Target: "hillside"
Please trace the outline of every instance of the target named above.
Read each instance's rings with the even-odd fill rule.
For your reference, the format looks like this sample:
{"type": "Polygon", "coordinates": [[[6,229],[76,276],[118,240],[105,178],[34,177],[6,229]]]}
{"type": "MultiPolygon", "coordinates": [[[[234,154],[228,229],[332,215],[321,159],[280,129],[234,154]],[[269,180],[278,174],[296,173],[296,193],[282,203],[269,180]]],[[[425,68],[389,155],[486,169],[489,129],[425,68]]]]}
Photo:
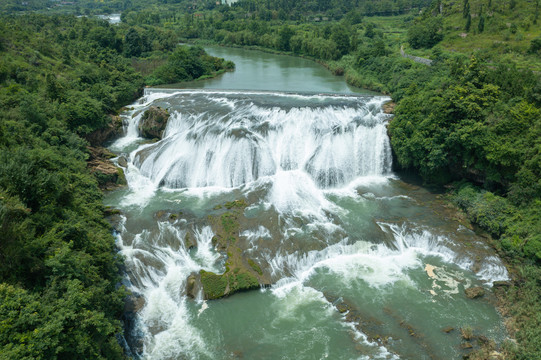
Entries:
{"type": "Polygon", "coordinates": [[[111,228],[103,221],[105,214],[98,185],[101,177],[90,174],[86,161],[89,157],[87,135],[110,124],[110,116],[138,96],[143,85],[188,80],[208,76],[232,67],[231,63],[207,56],[200,48],[177,47],[179,41],[204,41],[229,46],[251,47],[311,58],[322,63],[350,84],[390,94],[397,107],[389,129],[398,173],[418,173],[426,184],[446,187],[448,200],[463,210],[466,216],[491,236],[490,242],[510,264],[516,282],[507,290],[497,290],[506,315],[511,316],[510,332],[519,342],[504,349],[508,359],[532,359],[541,357],[541,301],[539,287],[541,255],[541,25],[538,1],[493,0],[443,1],[427,6],[427,1],[345,1],[283,2],[241,1],[230,7],[210,1],[78,1],[64,5],[41,0],[3,2],[0,9],[6,15],[0,23],[0,219],[3,228],[0,237],[0,358],[121,358],[124,354],[118,342],[125,292],[118,287],[121,259],[116,258],[111,228]],[[89,17],[39,15],[34,13],[98,14],[121,10],[123,22],[117,27],[89,17]],[[432,59],[432,67],[416,63],[399,55],[402,45],[407,53],[432,59]],[[196,72],[183,71],[186,64],[196,72]]]}

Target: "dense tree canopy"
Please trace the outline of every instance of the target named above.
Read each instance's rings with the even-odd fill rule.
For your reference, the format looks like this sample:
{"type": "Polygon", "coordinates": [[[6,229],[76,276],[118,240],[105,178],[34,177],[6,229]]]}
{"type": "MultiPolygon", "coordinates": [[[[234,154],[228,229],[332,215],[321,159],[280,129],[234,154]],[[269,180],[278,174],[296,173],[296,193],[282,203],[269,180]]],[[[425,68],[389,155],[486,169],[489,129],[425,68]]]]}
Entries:
{"type": "Polygon", "coordinates": [[[508,355],[513,359],[539,358],[540,331],[539,312],[539,264],[541,257],[541,87],[539,55],[541,44],[538,22],[539,2],[470,1],[437,1],[429,8],[426,0],[379,0],[281,1],[241,0],[232,6],[217,5],[215,1],[159,0],[78,1],[76,5],[58,5],[45,0],[5,1],[0,4],[0,11],[10,13],[37,10],[82,14],[122,11],[122,23],[116,26],[87,17],[29,15],[4,17],[0,23],[0,224],[0,358],[121,358],[123,354],[116,337],[121,333],[120,318],[124,293],[118,286],[119,268],[109,227],[103,220],[103,208],[96,178],[89,174],[85,160],[89,157],[85,136],[109,123],[109,115],[134,99],[144,84],[157,84],[197,79],[233,66],[224,60],[210,57],[197,47],[176,47],[183,40],[203,39],[225,45],[254,46],[306,56],[322,61],[336,74],[343,74],[350,84],[390,94],[397,107],[389,128],[398,170],[419,172],[425,182],[453,187],[452,199],[469,218],[497,239],[496,246],[513,262],[536,265],[522,268],[521,284],[509,290],[510,311],[517,317],[517,339],[521,345],[508,355]],[[409,45],[408,52],[433,59],[431,67],[400,56],[400,47],[409,45]],[[368,18],[375,15],[393,15],[410,13],[397,18],[368,18]],[[146,78],[132,68],[133,63],[146,78]]]}

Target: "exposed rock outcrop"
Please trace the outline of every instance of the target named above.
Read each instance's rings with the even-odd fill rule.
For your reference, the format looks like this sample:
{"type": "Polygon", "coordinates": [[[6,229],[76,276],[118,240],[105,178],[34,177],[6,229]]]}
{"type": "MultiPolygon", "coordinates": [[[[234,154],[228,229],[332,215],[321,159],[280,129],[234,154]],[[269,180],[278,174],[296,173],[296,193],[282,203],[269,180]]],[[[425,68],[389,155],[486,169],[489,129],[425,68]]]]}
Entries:
{"type": "Polygon", "coordinates": [[[106,190],[110,190],[126,184],[126,181],[123,170],[110,161],[110,159],[116,156],[105,148],[99,147],[88,147],[90,154],[90,158],[87,165],[96,178],[101,189],[106,190]]]}
{"type": "Polygon", "coordinates": [[[170,115],[167,110],[156,106],[152,106],[147,110],[146,110],[140,120],[138,128],[141,136],[148,139],[154,139],[156,138],[161,139],[164,131],[166,127],[170,115]]]}
{"type": "Polygon", "coordinates": [[[509,281],[494,281],[493,283],[493,287],[509,287],[513,284],[509,281]]]}
{"type": "Polygon", "coordinates": [[[96,130],[85,136],[86,139],[93,147],[100,146],[106,142],[111,140],[122,135],[123,127],[123,122],[120,116],[110,115],[110,120],[107,126],[101,129],[96,130]]]}
{"type": "Polygon", "coordinates": [[[482,287],[478,286],[476,287],[472,287],[467,289],[466,288],[464,292],[467,298],[468,297],[470,299],[475,299],[481,297],[485,295],[485,291],[482,287]]]}
{"type": "Polygon", "coordinates": [[[205,299],[217,299],[237,292],[260,288],[262,286],[266,286],[270,284],[270,280],[268,274],[264,273],[259,264],[251,258],[248,258],[239,245],[239,233],[240,227],[239,222],[243,216],[244,210],[248,204],[243,200],[236,200],[225,204],[224,207],[227,211],[218,216],[210,216],[209,219],[215,235],[212,240],[213,244],[217,250],[227,255],[227,259],[225,263],[225,272],[222,274],[217,274],[203,270],[200,271],[201,282],[205,299]]]}
{"type": "Polygon", "coordinates": [[[383,112],[386,114],[393,114],[395,109],[396,103],[395,103],[391,101],[384,103],[382,107],[383,108],[383,112]]]}
{"type": "Polygon", "coordinates": [[[187,280],[186,289],[186,295],[193,299],[196,299],[201,290],[202,285],[201,284],[201,275],[198,273],[194,273],[190,274],[187,280]]]}

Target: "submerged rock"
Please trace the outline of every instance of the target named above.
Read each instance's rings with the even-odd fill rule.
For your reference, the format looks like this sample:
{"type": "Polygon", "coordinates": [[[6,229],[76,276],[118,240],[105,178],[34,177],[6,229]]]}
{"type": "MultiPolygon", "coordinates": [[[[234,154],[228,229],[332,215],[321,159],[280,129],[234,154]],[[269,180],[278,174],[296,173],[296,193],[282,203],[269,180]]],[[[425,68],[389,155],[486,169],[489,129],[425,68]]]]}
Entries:
{"type": "Polygon", "coordinates": [[[442,331],[446,333],[449,333],[453,331],[454,329],[453,327],[449,326],[442,329],[442,331]]]}
{"type": "Polygon", "coordinates": [[[156,138],[161,139],[164,131],[166,127],[170,115],[167,110],[159,107],[152,106],[147,110],[145,111],[140,121],[138,126],[139,130],[141,136],[148,139],[152,139],[156,138]]]}
{"type": "Polygon", "coordinates": [[[485,291],[482,287],[478,286],[479,287],[472,287],[467,289],[466,288],[464,292],[467,298],[468,297],[470,299],[475,299],[481,297],[485,295],[485,291]]]}

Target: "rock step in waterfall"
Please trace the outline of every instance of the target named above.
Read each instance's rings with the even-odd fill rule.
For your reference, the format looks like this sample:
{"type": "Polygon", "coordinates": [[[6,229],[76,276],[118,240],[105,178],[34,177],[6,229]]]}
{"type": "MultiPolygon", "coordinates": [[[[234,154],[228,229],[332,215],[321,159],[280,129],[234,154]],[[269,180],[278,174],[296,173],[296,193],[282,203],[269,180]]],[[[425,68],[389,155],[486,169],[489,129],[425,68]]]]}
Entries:
{"type": "Polygon", "coordinates": [[[318,358],[327,354],[329,358],[370,358],[395,359],[414,355],[422,359],[462,356],[453,346],[461,341],[429,329],[461,326],[457,313],[501,337],[497,314],[476,299],[471,308],[462,306],[464,289],[507,279],[505,267],[488,249],[478,244],[474,233],[426,208],[433,196],[421,188],[403,184],[391,174],[392,158],[385,126],[390,117],[380,109],[386,97],[231,92],[227,91],[179,91],[168,93],[149,92],[125,117],[126,135],[110,147],[122,155],[129,188],[111,198],[123,211],[116,226],[119,249],[126,259],[126,285],[135,294],[128,327],[130,346],[134,353],[149,359],[232,359],[239,353],[248,358],[318,358]],[[153,143],[140,137],[139,126],[149,110],[169,116],[164,129],[157,132],[153,143]],[[209,301],[241,291],[261,288],[223,301],[209,301]]]}

